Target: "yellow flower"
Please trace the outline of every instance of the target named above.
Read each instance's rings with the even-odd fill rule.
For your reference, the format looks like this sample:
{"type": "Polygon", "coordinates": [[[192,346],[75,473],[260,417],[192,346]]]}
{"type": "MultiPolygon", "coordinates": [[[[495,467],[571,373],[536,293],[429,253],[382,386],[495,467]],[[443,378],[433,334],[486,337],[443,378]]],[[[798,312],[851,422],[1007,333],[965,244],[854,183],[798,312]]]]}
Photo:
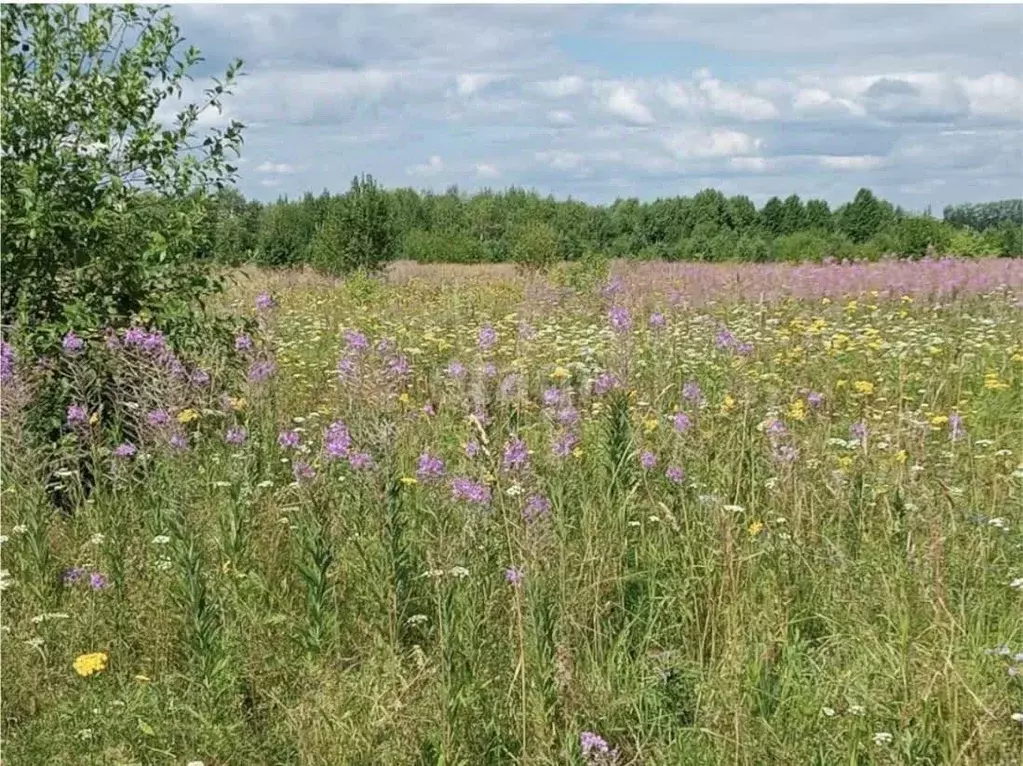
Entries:
{"type": "Polygon", "coordinates": [[[229,403],[232,409],[236,411],[241,411],[246,408],[247,404],[246,400],[242,397],[236,397],[238,398],[231,397],[229,399],[229,403]]]}
{"type": "Polygon", "coordinates": [[[997,372],[986,373],[985,377],[984,388],[990,390],[996,390],[1008,388],[1009,384],[1000,381],[997,372]]]}
{"type": "Polygon", "coordinates": [[[81,677],[87,677],[106,668],[108,657],[107,653],[101,652],[82,654],[76,658],[73,664],[74,669],[81,677]]]}
{"type": "Polygon", "coordinates": [[[805,404],[802,399],[797,399],[790,404],[788,411],[788,417],[797,421],[804,421],[807,413],[805,404]]]}
{"type": "Polygon", "coordinates": [[[410,397],[407,392],[403,392],[399,397],[399,402],[407,406],[410,402],[410,397]]]}
{"type": "Polygon", "coordinates": [[[97,411],[92,414],[89,419],[90,425],[96,425],[99,420],[99,412],[97,411]]]}
{"type": "Polygon", "coordinates": [[[847,384],[847,381],[843,379],[838,379],[835,384],[835,388],[838,389],[844,388],[847,384]]]}
{"type": "Polygon", "coordinates": [[[653,417],[644,420],[643,423],[644,428],[644,432],[648,435],[657,429],[659,424],[657,419],[653,417]]]}
{"type": "Polygon", "coordinates": [[[932,417],[930,421],[933,426],[940,426],[945,425],[948,421],[948,417],[944,415],[937,415],[932,417]]]}
{"type": "Polygon", "coordinates": [[[895,461],[900,464],[904,464],[908,458],[908,454],[906,450],[900,450],[893,455],[895,461]]]}
{"type": "Polygon", "coordinates": [[[409,486],[417,484],[418,480],[414,477],[408,476],[403,476],[400,480],[405,486],[409,486]]]}
{"type": "Polygon", "coordinates": [[[730,394],[726,394],[723,400],[720,410],[721,414],[727,414],[735,409],[736,401],[730,394]]]}
{"type": "Polygon", "coordinates": [[[848,456],[842,456],[837,459],[837,462],[840,468],[847,468],[851,466],[853,462],[852,458],[848,456]]]}
{"type": "Polygon", "coordinates": [[[178,422],[182,424],[186,424],[195,420],[200,417],[198,412],[191,407],[180,412],[177,417],[178,422]]]}
{"type": "Polygon", "coordinates": [[[551,373],[549,377],[553,380],[563,381],[569,378],[571,374],[568,370],[561,366],[557,366],[555,370],[551,373]]]}
{"type": "Polygon", "coordinates": [[[583,452],[581,448],[577,447],[572,450],[572,453],[573,457],[577,458],[577,459],[582,457],[584,453],[583,452]]]}
{"type": "Polygon", "coordinates": [[[853,312],[857,310],[858,304],[857,300],[850,300],[845,307],[847,311],[853,312]]]}
{"type": "Polygon", "coordinates": [[[868,395],[872,394],[874,391],[874,384],[869,381],[865,381],[861,380],[854,383],[854,387],[857,393],[868,395]]]}
{"type": "Polygon", "coordinates": [[[759,520],[751,523],[748,528],[748,532],[751,537],[756,537],[762,532],[764,528],[764,524],[759,520]]]}

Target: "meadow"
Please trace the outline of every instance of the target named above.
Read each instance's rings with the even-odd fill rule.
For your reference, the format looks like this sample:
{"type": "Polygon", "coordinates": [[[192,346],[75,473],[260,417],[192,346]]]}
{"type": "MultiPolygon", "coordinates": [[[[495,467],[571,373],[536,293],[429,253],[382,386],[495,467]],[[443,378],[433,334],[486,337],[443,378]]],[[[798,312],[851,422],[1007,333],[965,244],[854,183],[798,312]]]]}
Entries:
{"type": "Polygon", "coordinates": [[[98,337],[66,335],[57,365],[82,395],[67,411],[56,487],[22,436],[32,409],[37,369],[5,347],[3,362],[2,616],[3,764],[438,764],[666,764],[1019,764],[1023,740],[1023,260],[944,260],[837,265],[616,264],[609,278],[584,272],[525,277],[506,267],[393,266],[386,280],[332,279],[300,271],[241,271],[219,308],[251,316],[257,329],[234,340],[248,361],[242,375],[216,365],[185,366],[147,326],[98,337]],[[96,364],[118,381],[119,398],[101,405],[87,395],[96,364]],[[107,440],[122,424],[134,441],[107,440]],[[55,512],[54,489],[72,500],[55,512]]]}

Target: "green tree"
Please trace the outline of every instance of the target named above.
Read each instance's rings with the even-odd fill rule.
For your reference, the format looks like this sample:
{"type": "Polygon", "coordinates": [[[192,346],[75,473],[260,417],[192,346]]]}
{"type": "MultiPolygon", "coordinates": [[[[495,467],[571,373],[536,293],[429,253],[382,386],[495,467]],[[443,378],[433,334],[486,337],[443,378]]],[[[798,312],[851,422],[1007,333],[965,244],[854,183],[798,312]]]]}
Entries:
{"type": "Polygon", "coordinates": [[[765,204],[760,213],[760,220],[762,228],[773,237],[781,236],[785,233],[785,212],[784,205],[779,197],[773,195],[765,204]]]}
{"type": "Polygon", "coordinates": [[[376,272],[395,257],[399,242],[388,197],[369,175],[353,179],[350,190],[344,197],[334,199],[323,220],[319,225],[310,245],[310,260],[315,267],[332,274],[341,275],[358,270],[376,272]]]}
{"type": "Polygon", "coordinates": [[[557,233],[551,225],[542,222],[536,221],[518,228],[514,233],[511,244],[510,253],[513,262],[521,269],[532,271],[545,271],[555,264],[561,257],[559,249],[559,239],[557,233]]]}
{"type": "Polygon", "coordinates": [[[869,189],[861,188],[857,193],[852,203],[843,208],[839,217],[839,229],[857,244],[865,242],[882,230],[890,221],[894,220],[894,212],[890,206],[877,199],[869,189]]]}
{"type": "Polygon", "coordinates": [[[803,204],[798,195],[791,195],[783,201],[782,209],[782,234],[790,234],[802,230],[806,227],[806,213],[803,204]]]}
{"type": "Polygon", "coordinates": [[[805,215],[805,224],[807,228],[831,232],[834,227],[833,217],[829,206],[826,201],[818,199],[813,199],[806,202],[805,215]]]}
{"type": "Polygon", "coordinates": [[[178,29],[164,7],[5,5],[0,10],[0,89],[3,172],[0,181],[0,213],[4,222],[2,306],[3,323],[16,323],[28,342],[42,351],[72,326],[79,333],[127,324],[143,310],[174,339],[187,338],[192,328],[206,321],[200,299],[221,286],[210,267],[213,244],[209,231],[208,193],[231,182],[236,170],[227,157],[240,149],[242,125],[236,122],[197,135],[200,117],[219,108],[240,70],[241,61],[231,63],[223,80],[215,80],[198,103],[184,105],[170,124],[161,122],[160,107],[180,95],[189,70],[202,60],[194,47],[182,51],[178,29]]]}

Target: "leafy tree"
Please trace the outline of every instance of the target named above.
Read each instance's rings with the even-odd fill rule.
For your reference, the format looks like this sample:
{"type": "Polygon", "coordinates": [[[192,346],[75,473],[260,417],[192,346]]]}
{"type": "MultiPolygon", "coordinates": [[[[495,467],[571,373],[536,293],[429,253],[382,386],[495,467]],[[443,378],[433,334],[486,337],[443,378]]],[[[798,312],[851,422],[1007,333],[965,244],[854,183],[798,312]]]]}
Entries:
{"type": "Polygon", "coordinates": [[[888,223],[894,219],[894,212],[891,206],[877,199],[869,189],[862,188],[857,193],[852,203],[844,207],[839,217],[839,229],[855,243],[864,243],[883,229],[888,223]]]}
{"type": "Polygon", "coordinates": [[[183,106],[170,125],[161,122],[161,105],[180,96],[189,70],[202,59],[195,47],[182,51],[177,27],[164,7],[102,6],[4,5],[0,11],[0,100],[2,104],[0,206],[4,223],[2,306],[3,323],[16,323],[26,343],[44,352],[69,328],[81,334],[126,324],[144,311],[175,340],[183,341],[208,320],[201,310],[201,299],[221,286],[210,266],[213,242],[209,234],[208,193],[231,182],[236,170],[227,157],[240,149],[242,125],[237,122],[196,135],[201,115],[219,108],[240,70],[241,61],[234,62],[197,103],[183,106]]]}
{"type": "Polygon", "coordinates": [[[813,199],[806,202],[805,215],[805,226],[810,229],[815,229],[823,231],[832,231],[834,227],[833,217],[827,202],[819,199],[813,199]]]}
{"type": "Polygon", "coordinates": [[[783,204],[782,219],[782,228],[783,234],[790,234],[806,228],[806,213],[803,204],[798,195],[792,195],[787,197],[783,204]]]}
{"type": "Polygon", "coordinates": [[[760,212],[760,220],[762,228],[771,235],[776,237],[785,234],[785,208],[780,198],[774,196],[769,199],[760,212]]]}
{"type": "Polygon", "coordinates": [[[350,191],[342,198],[334,199],[323,221],[319,224],[310,246],[310,258],[313,265],[329,273],[341,275],[360,270],[371,272],[379,271],[386,263],[394,259],[399,243],[387,194],[379,188],[370,175],[353,179],[350,191]]]}
{"type": "Polygon", "coordinates": [[[519,228],[514,234],[510,250],[512,261],[521,269],[532,271],[545,271],[561,259],[557,232],[548,224],[540,222],[533,222],[519,228]]]}

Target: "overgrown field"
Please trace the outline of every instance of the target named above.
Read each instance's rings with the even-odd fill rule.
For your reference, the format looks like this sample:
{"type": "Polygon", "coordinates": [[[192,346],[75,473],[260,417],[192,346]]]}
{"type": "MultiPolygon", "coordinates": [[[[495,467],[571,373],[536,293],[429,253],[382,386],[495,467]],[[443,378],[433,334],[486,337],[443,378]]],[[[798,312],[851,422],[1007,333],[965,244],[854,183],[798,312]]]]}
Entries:
{"type": "Polygon", "coordinates": [[[1018,764],[1023,741],[1023,261],[989,260],[808,267],[711,267],[647,264],[597,284],[582,272],[556,280],[401,268],[384,284],[360,278],[343,283],[296,273],[246,275],[226,303],[258,320],[260,332],[236,340],[251,360],[246,376],[181,366],[145,328],[116,336],[66,340],[60,364],[78,383],[82,399],[69,411],[56,496],[39,455],[18,441],[33,397],[33,365],[5,356],[3,395],[3,760],[5,764],[590,764],[1018,764]],[[113,371],[122,395],[102,407],[90,399],[85,360],[113,371]],[[131,443],[99,438],[104,423],[137,434],[131,443]]]}

